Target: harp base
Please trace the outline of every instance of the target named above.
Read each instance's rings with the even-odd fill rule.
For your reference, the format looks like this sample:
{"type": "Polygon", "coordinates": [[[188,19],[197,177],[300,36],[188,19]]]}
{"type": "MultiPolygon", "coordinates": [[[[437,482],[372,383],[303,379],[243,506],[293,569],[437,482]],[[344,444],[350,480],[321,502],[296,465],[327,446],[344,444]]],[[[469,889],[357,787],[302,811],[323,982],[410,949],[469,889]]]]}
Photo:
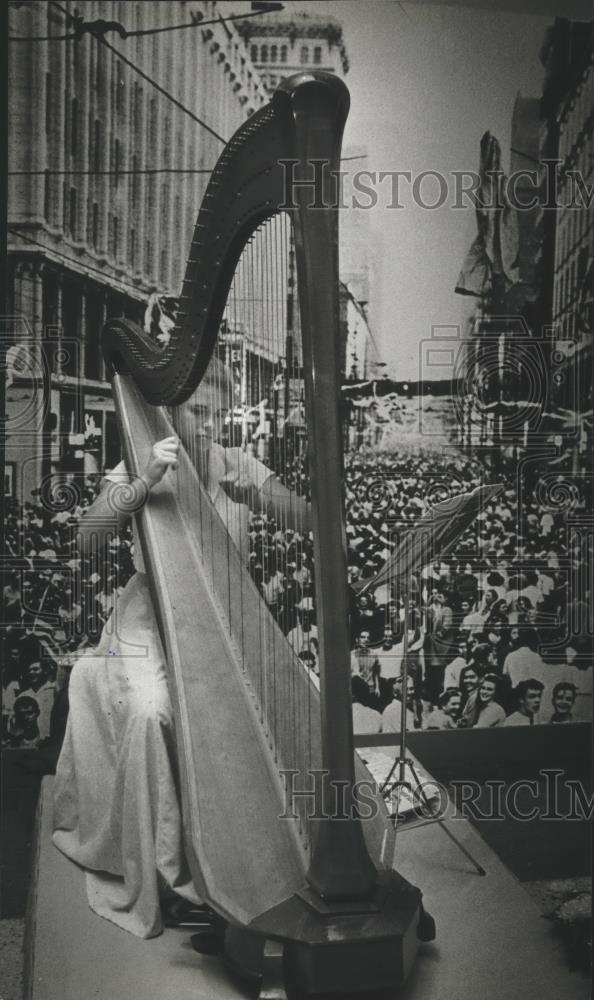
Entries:
{"type": "Polygon", "coordinates": [[[359,902],[349,911],[343,902],[333,910],[332,903],[319,900],[316,906],[309,899],[310,894],[296,894],[257,919],[249,929],[227,926],[224,948],[225,959],[233,971],[243,978],[262,981],[261,997],[277,996],[278,981],[270,994],[270,973],[276,981],[281,956],[276,942],[282,943],[282,975],[287,998],[371,996],[382,991],[398,989],[405,981],[412,968],[420,942],[433,939],[435,932],[433,921],[423,910],[420,891],[395,872],[382,872],[365,908],[359,902]]]}

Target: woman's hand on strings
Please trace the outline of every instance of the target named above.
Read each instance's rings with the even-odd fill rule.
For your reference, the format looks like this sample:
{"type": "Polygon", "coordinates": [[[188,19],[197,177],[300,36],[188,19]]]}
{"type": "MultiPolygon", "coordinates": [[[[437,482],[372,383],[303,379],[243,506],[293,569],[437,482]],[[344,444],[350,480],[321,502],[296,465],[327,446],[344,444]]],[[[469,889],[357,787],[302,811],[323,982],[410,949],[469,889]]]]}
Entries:
{"type": "Polygon", "coordinates": [[[220,480],[220,484],[224,491],[231,500],[237,503],[252,505],[254,501],[254,495],[257,491],[254,482],[244,470],[233,470],[225,474],[220,480]]]}
{"type": "Polygon", "coordinates": [[[161,480],[169,468],[177,469],[178,465],[178,457],[180,442],[176,436],[171,436],[155,443],[152,448],[151,453],[142,476],[150,489],[161,480]]]}

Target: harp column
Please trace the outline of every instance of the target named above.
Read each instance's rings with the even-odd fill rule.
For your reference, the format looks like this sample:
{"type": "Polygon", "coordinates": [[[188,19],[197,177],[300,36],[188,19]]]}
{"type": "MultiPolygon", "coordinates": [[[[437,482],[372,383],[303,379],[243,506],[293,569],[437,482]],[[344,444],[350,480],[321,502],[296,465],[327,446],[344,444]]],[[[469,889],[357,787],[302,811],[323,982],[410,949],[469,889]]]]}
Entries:
{"type": "Polygon", "coordinates": [[[323,780],[320,786],[322,813],[307,880],[323,900],[356,900],[371,895],[378,875],[367,851],[354,797],[354,766],[346,553],[342,484],[343,464],[340,413],[338,286],[338,175],[342,134],[348,110],[348,91],[338,78],[300,81],[293,77],[284,92],[282,83],[277,93],[279,100],[289,94],[294,125],[294,159],[286,167],[286,204],[291,206],[294,223],[299,296],[301,305],[305,390],[310,418],[308,447],[312,498],[317,613],[320,630],[320,682],[323,780]]]}

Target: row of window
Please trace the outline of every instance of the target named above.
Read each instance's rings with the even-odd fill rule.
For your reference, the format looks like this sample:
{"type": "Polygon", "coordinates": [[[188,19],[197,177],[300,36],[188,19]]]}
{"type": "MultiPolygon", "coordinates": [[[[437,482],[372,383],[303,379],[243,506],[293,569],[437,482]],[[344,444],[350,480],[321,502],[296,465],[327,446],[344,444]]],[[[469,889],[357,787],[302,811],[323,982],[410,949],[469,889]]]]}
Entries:
{"type": "MultiPolygon", "coordinates": [[[[588,242],[588,235],[593,225],[592,213],[578,203],[577,204],[563,212],[558,220],[556,240],[557,244],[556,251],[556,268],[561,267],[569,256],[584,242],[588,242]]],[[[573,198],[577,201],[577,193],[573,190],[564,189],[561,193],[561,198],[573,198]]],[[[585,176],[584,181],[584,190],[587,184],[591,191],[594,177],[585,176]]]]}
{"type": "Polygon", "coordinates": [[[575,94],[566,112],[566,119],[560,123],[559,155],[563,160],[570,153],[585,127],[586,123],[591,116],[594,103],[594,68],[590,66],[577,86],[575,94]]]}
{"type": "MultiPolygon", "coordinates": [[[[145,245],[145,254],[143,262],[138,259],[138,241],[136,229],[131,227],[128,235],[127,258],[132,271],[143,269],[149,276],[153,273],[156,261],[152,242],[147,239],[145,245]]],[[[74,239],[79,238],[77,214],[79,202],[77,189],[63,183],[63,230],[74,239]]],[[[107,255],[117,263],[123,249],[120,236],[120,221],[117,214],[109,213],[107,220],[107,255]]],[[[86,235],[88,244],[97,252],[102,250],[101,222],[98,202],[91,202],[87,219],[88,231],[86,235]]],[[[170,266],[169,253],[166,246],[161,249],[159,256],[160,279],[166,283],[170,280],[169,270],[170,266]]],[[[163,186],[161,194],[162,205],[161,214],[161,233],[168,226],[170,219],[169,215],[170,207],[167,189],[163,186]]],[[[183,223],[181,216],[181,199],[176,195],[173,208],[176,231],[181,231],[183,223]]],[[[49,186],[46,184],[46,214],[50,211],[49,201],[50,195],[49,186]]]]}
{"type": "MultiPolygon", "coordinates": [[[[261,63],[287,63],[288,59],[288,45],[283,45],[279,46],[275,45],[261,44],[263,45],[252,44],[250,51],[251,60],[256,64],[261,63]]],[[[303,66],[311,62],[315,65],[320,65],[322,62],[322,46],[313,46],[313,53],[308,45],[302,45],[300,51],[300,62],[303,66]]]]}
{"type": "Polygon", "coordinates": [[[66,275],[61,279],[58,272],[46,272],[43,278],[42,291],[42,309],[43,325],[46,330],[59,331],[59,338],[46,343],[45,348],[48,355],[54,354],[51,371],[74,377],[81,376],[95,380],[105,380],[105,374],[101,351],[101,330],[106,319],[122,315],[141,323],[144,305],[118,293],[105,290],[93,285],[85,289],[78,280],[70,280],[66,275]],[[66,348],[57,358],[56,353],[63,344],[66,348]],[[74,346],[78,342],[78,349],[74,346]]]}
{"type": "Polygon", "coordinates": [[[554,305],[553,309],[554,319],[563,319],[566,335],[570,336],[579,335],[583,331],[582,327],[585,320],[584,313],[587,290],[585,286],[590,260],[589,247],[583,246],[575,257],[562,271],[555,283],[554,305]]]}

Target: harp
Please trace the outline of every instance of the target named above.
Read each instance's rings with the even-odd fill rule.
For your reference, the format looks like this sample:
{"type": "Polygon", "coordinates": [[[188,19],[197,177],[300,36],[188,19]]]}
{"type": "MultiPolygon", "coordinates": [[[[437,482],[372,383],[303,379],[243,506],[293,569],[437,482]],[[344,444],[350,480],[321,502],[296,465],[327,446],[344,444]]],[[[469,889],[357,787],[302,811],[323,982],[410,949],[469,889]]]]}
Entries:
{"type": "MultiPolygon", "coordinates": [[[[250,404],[275,396],[267,462],[290,487],[297,476],[311,512],[314,563],[308,593],[315,592],[319,650],[319,679],[289,644],[282,596],[271,612],[256,574],[245,566],[249,553],[245,506],[213,494],[190,441],[171,482],[159,484],[139,519],[139,533],[164,650],[175,717],[186,850],[196,889],[225,922],[225,954],[242,972],[262,975],[270,942],[280,942],[285,981],[303,993],[367,993],[401,983],[409,971],[422,930],[421,893],[392,869],[393,833],[382,801],[353,749],[345,541],[342,512],[336,179],[349,92],[341,81],[324,73],[307,73],[284,80],[269,103],[249,119],[230,140],[213,171],[195,227],[175,328],[165,349],[127,320],[111,320],[104,329],[104,352],[110,371],[128,470],[138,474],[151,443],[171,433],[172,424],[199,385],[214,384],[208,372],[242,352],[250,371],[235,373],[226,435],[239,433],[233,417],[248,412],[250,404]]],[[[307,533],[292,527],[293,553],[310,545],[307,533]]],[[[235,446],[233,453],[246,455],[246,434],[235,446]]],[[[224,463],[228,451],[217,443],[217,453],[224,463]]],[[[289,536],[282,516],[275,529],[289,536]]]]}

